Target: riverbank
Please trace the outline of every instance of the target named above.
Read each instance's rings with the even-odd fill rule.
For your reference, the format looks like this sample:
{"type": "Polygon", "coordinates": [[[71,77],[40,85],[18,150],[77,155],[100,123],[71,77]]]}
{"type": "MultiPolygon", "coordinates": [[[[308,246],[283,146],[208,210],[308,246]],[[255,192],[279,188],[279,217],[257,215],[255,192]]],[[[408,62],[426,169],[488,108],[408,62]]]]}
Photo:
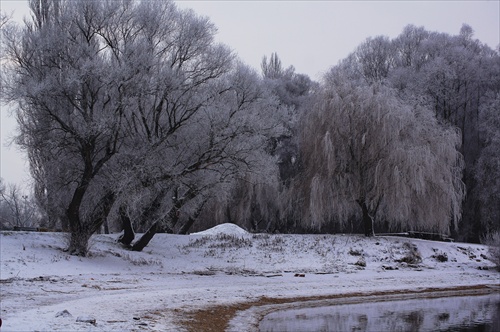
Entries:
{"type": "Polygon", "coordinates": [[[65,235],[58,233],[0,232],[1,258],[0,278],[2,331],[171,331],[188,330],[221,331],[221,327],[236,330],[253,323],[240,318],[260,319],[264,305],[287,305],[291,302],[310,300],[329,300],[405,294],[419,294],[454,289],[460,292],[492,289],[500,286],[499,275],[489,258],[486,246],[388,237],[365,238],[360,236],[334,235],[286,235],[248,234],[234,226],[223,226],[201,234],[185,236],[158,234],[144,251],[139,253],[127,251],[116,244],[117,235],[100,235],[93,237],[90,257],[84,258],[70,256],[63,252],[65,235]],[[76,320],[89,317],[89,322],[76,320]]]}
{"type": "MultiPolygon", "coordinates": [[[[447,287],[437,288],[425,288],[389,291],[378,291],[362,293],[357,292],[355,293],[329,295],[310,297],[303,297],[287,299],[279,299],[265,298],[259,301],[247,304],[248,309],[241,309],[241,306],[235,305],[236,309],[224,326],[218,319],[214,324],[220,323],[210,331],[259,331],[259,324],[263,318],[273,312],[295,309],[315,308],[348,305],[363,303],[377,303],[395,301],[405,301],[417,299],[432,299],[463,296],[475,296],[493,294],[497,294],[500,298],[500,285],[472,285],[470,286],[447,287]]],[[[189,323],[189,330],[196,331],[204,319],[195,319],[194,322],[189,323]],[[193,326],[196,322],[201,322],[197,325],[193,326]]],[[[203,311],[214,316],[221,316],[226,310],[221,307],[221,313],[208,309],[203,311]]]]}

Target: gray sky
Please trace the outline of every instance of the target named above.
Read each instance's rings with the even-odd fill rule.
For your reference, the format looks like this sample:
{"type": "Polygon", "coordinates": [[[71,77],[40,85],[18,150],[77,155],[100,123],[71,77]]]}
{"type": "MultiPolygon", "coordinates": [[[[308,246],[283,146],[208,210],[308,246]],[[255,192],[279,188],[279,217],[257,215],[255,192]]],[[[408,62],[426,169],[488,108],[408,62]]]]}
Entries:
{"type": "MultiPolygon", "coordinates": [[[[463,23],[467,23],[474,29],[476,38],[496,49],[500,43],[500,1],[318,1],[177,1],[179,8],[191,8],[199,14],[208,16],[218,29],[218,41],[225,43],[237,53],[242,61],[258,70],[263,56],[276,51],[285,66],[293,65],[298,73],[305,73],[315,80],[319,80],[322,74],[354,50],[354,48],[370,36],[384,35],[392,38],[397,36],[407,24],[424,26],[427,30],[457,34],[463,23]]],[[[12,182],[26,185],[29,181],[28,168],[20,152],[14,147],[8,147],[4,144],[15,134],[15,120],[8,116],[8,109],[1,105],[1,153],[0,176],[7,182],[12,182]]],[[[14,11],[14,19],[21,21],[23,16],[28,15],[27,0],[0,0],[0,10],[9,13],[14,11]]]]}

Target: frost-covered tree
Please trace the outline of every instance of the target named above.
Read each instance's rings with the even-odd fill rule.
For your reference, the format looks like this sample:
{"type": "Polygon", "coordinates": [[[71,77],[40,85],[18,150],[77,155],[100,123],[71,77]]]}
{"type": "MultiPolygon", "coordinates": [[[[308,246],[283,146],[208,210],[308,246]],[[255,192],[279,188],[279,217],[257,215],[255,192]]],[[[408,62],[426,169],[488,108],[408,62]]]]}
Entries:
{"type": "Polygon", "coordinates": [[[21,131],[18,141],[28,152],[30,160],[36,160],[38,169],[45,172],[45,179],[54,185],[43,190],[55,190],[59,207],[64,207],[64,215],[67,219],[71,235],[69,250],[76,254],[85,254],[89,237],[100,227],[105,211],[109,208],[111,192],[104,193],[93,186],[106,164],[117,151],[123,108],[119,99],[120,78],[116,74],[119,70],[109,60],[103,40],[99,33],[103,25],[107,24],[116,9],[114,5],[79,1],[65,3],[63,7],[48,6],[59,2],[42,2],[39,10],[37,1],[32,1],[33,21],[27,22],[25,28],[8,41],[7,48],[12,78],[7,84],[6,99],[17,103],[18,118],[21,131]]]}
{"type": "MultiPolygon", "coordinates": [[[[180,10],[170,1],[53,1],[32,1],[33,19],[19,33],[19,38],[10,33],[7,42],[7,53],[10,63],[5,100],[17,103],[20,131],[19,143],[28,151],[32,168],[39,184],[37,191],[56,207],[61,219],[66,219],[71,233],[69,249],[74,254],[86,254],[88,239],[112,215],[139,217],[152,205],[159,211],[179,210],[179,202],[196,215],[208,196],[206,188],[214,190],[243,169],[253,170],[262,147],[261,137],[276,127],[267,114],[273,101],[254,91],[260,88],[257,75],[237,64],[228,47],[214,42],[215,28],[206,17],[202,17],[189,10],[180,10]],[[187,193],[190,200],[172,199],[174,192],[187,193]],[[138,210],[130,213],[124,207],[133,207],[138,210]]],[[[166,214],[152,214],[143,226],[147,228],[164,219],[166,214]]]]}
{"type": "Polygon", "coordinates": [[[378,82],[386,79],[390,71],[395,66],[394,47],[389,38],[382,36],[378,36],[374,38],[369,38],[359,46],[354,53],[356,61],[359,65],[359,74],[368,82],[378,82]]]}
{"type": "Polygon", "coordinates": [[[32,198],[28,195],[22,192],[21,188],[18,185],[12,184],[5,185],[3,179],[0,178],[0,229],[18,227],[31,227],[38,226],[39,222],[39,217],[36,205],[32,198]]]}
{"type": "Polygon", "coordinates": [[[463,218],[455,235],[462,240],[478,241],[483,234],[488,232],[480,221],[489,216],[481,214],[482,197],[486,197],[480,192],[484,189],[477,184],[475,174],[477,161],[484,145],[480,133],[483,104],[488,104],[493,91],[497,91],[499,87],[500,73],[499,68],[500,58],[497,52],[491,50],[488,46],[473,38],[473,29],[464,23],[458,35],[453,36],[446,34],[426,31],[422,28],[408,27],[394,41],[399,51],[398,57],[400,65],[391,72],[388,83],[398,89],[401,98],[417,100],[433,110],[439,119],[460,128],[462,135],[461,151],[464,156],[465,164],[464,181],[467,188],[467,193],[463,208],[463,218]]]}
{"type": "Polygon", "coordinates": [[[429,37],[430,32],[426,31],[423,27],[417,27],[413,25],[409,25],[403,28],[402,33],[393,40],[393,42],[395,53],[395,62],[396,67],[413,67],[419,69],[425,60],[425,56],[420,51],[422,47],[422,43],[429,37]]]}
{"type": "MultiPolygon", "coordinates": [[[[222,77],[232,69],[233,57],[227,47],[214,42],[215,27],[207,18],[198,16],[193,11],[179,11],[171,2],[142,2],[138,11],[132,13],[134,25],[126,28],[132,31],[127,34],[128,46],[118,42],[113,43],[117,53],[127,55],[127,61],[132,69],[137,65],[141,71],[127,84],[137,90],[129,102],[131,106],[124,129],[127,134],[123,141],[121,155],[115,159],[116,167],[122,170],[116,181],[122,194],[117,205],[133,206],[135,211],[125,214],[123,206],[118,209],[121,220],[127,222],[129,213],[137,220],[136,226],[145,230],[151,226],[151,230],[158,229],[157,224],[166,224],[162,220],[169,215],[159,211],[169,211],[170,199],[177,187],[182,185],[185,177],[211,163],[217,163],[196,143],[201,139],[201,131],[196,131],[205,123],[209,127],[202,117],[213,102],[229,90],[227,86],[220,84],[222,77]]],[[[121,37],[118,33],[114,38],[119,41],[121,37]]]]}
{"type": "Polygon", "coordinates": [[[373,223],[386,223],[391,229],[428,230],[448,232],[451,220],[457,223],[460,218],[464,187],[461,180],[463,161],[459,152],[460,134],[452,128],[440,125],[431,112],[425,108],[409,105],[398,99],[391,90],[381,85],[356,85],[336,70],[327,75],[324,89],[317,97],[316,106],[304,116],[301,140],[301,150],[304,167],[302,174],[295,183],[299,196],[291,204],[302,204],[303,212],[302,219],[314,226],[319,227],[326,222],[345,224],[352,216],[362,221],[365,235],[369,236],[374,234],[373,223]]]}
{"type": "Polygon", "coordinates": [[[2,10],[2,12],[0,12],[0,29],[5,27],[7,25],[11,18],[10,17],[6,12],[5,14],[2,10]]]}
{"type": "Polygon", "coordinates": [[[277,53],[272,53],[269,60],[266,56],[263,57],[261,65],[262,75],[267,86],[278,98],[280,104],[292,107],[297,113],[306,101],[311,91],[315,88],[316,84],[307,75],[295,73],[295,67],[291,66],[285,69],[282,67],[282,63],[277,53]]]}
{"type": "Polygon", "coordinates": [[[222,205],[217,205],[212,210],[217,214],[216,218],[208,215],[207,218],[236,222],[242,226],[253,231],[293,231],[286,222],[287,217],[281,212],[281,197],[298,170],[297,129],[297,117],[306,107],[311,95],[311,91],[315,88],[316,84],[310,80],[308,76],[296,73],[293,65],[284,70],[281,60],[276,53],[272,53],[270,58],[263,57],[261,66],[263,79],[261,83],[262,88],[272,96],[276,103],[276,109],[270,113],[279,116],[284,131],[276,132],[268,137],[266,148],[268,158],[272,158],[276,163],[271,169],[275,170],[277,166],[279,173],[279,179],[276,175],[263,177],[251,173],[239,179],[231,194],[231,200],[226,202],[222,205]]]}
{"type": "Polygon", "coordinates": [[[369,38],[344,60],[339,64],[345,74],[353,81],[364,83],[378,82],[395,89],[399,98],[411,104],[418,104],[433,111],[438,120],[457,127],[461,130],[462,143],[459,151],[464,155],[465,167],[463,180],[467,189],[467,194],[463,204],[463,215],[458,229],[453,228],[453,236],[465,241],[478,241],[482,235],[488,232],[481,223],[482,216],[480,207],[482,203],[481,195],[482,188],[477,185],[475,173],[477,162],[484,144],[480,134],[482,105],[489,103],[491,94],[499,89],[500,73],[499,68],[500,58],[498,53],[474,38],[474,30],[465,23],[457,35],[428,31],[423,28],[410,25],[404,28],[401,34],[392,40],[384,37],[369,38]]]}
{"type": "Polygon", "coordinates": [[[481,114],[481,125],[480,129],[485,145],[476,163],[475,176],[478,183],[477,188],[481,202],[480,207],[482,228],[489,233],[494,233],[500,231],[500,134],[500,91],[496,96],[492,96],[491,101],[482,105],[481,114]]]}
{"type": "MultiPolygon", "coordinates": [[[[204,102],[200,110],[171,137],[167,139],[157,155],[148,157],[148,164],[155,165],[155,173],[147,172],[145,177],[135,189],[144,192],[156,189],[149,199],[145,201],[144,209],[147,213],[150,226],[148,232],[152,235],[160,229],[177,232],[186,232],[208,202],[213,205],[217,201],[219,206],[226,205],[230,199],[231,188],[241,179],[250,177],[255,180],[272,182],[277,176],[276,167],[272,157],[266,151],[267,143],[270,137],[283,133],[286,114],[282,114],[275,100],[264,87],[256,73],[240,63],[236,63],[230,71],[214,81],[209,90],[215,92],[209,102],[204,102]],[[167,156],[171,158],[171,162],[164,159],[167,156]],[[158,211],[152,214],[153,209],[158,211]]],[[[140,208],[135,212],[143,215],[140,208]]],[[[140,247],[134,244],[136,251],[140,247]]]]}
{"type": "Polygon", "coordinates": [[[286,74],[286,70],[282,67],[282,63],[280,58],[278,56],[276,52],[272,53],[269,59],[267,59],[267,56],[264,56],[261,62],[261,69],[264,77],[267,78],[273,79],[277,79],[281,77],[286,74]]]}

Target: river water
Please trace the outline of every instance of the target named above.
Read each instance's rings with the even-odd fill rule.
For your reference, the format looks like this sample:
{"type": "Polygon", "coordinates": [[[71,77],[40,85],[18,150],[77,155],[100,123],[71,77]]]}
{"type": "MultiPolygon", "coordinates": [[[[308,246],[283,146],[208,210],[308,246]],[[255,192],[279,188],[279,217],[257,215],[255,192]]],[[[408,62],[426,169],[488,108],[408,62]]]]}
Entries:
{"type": "Polygon", "coordinates": [[[263,332],[306,331],[418,331],[448,331],[461,332],[465,331],[500,332],[500,293],[490,294],[491,295],[451,297],[430,299],[418,299],[364,303],[279,310],[266,315],[260,323],[259,330],[263,332]]]}

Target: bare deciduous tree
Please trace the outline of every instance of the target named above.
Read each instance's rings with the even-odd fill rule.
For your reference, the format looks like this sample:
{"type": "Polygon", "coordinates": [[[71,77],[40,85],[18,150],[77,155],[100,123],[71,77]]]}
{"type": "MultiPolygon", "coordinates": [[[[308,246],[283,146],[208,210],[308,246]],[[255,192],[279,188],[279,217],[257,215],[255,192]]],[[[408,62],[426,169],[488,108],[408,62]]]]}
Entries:
{"type": "Polygon", "coordinates": [[[30,196],[22,192],[21,188],[17,185],[12,184],[5,186],[2,179],[0,177],[0,228],[25,227],[33,227],[38,226],[39,221],[36,204],[30,196]]]}

